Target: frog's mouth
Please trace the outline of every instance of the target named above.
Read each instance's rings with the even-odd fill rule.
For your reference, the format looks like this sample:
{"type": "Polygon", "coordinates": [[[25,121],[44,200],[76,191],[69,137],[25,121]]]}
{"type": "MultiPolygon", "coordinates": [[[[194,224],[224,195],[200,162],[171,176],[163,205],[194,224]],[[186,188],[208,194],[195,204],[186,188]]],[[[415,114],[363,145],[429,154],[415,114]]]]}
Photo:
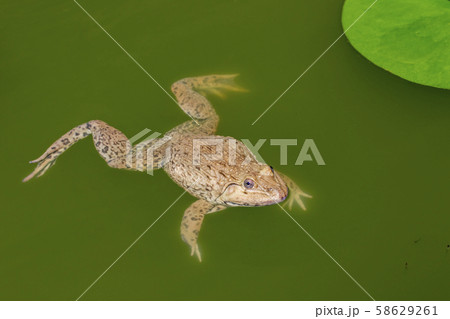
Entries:
{"type": "Polygon", "coordinates": [[[244,207],[252,207],[265,206],[269,205],[276,204],[276,202],[271,202],[273,201],[266,203],[257,203],[253,204],[247,203],[238,203],[230,201],[225,201],[224,203],[229,206],[244,207]]]}
{"type": "Polygon", "coordinates": [[[251,206],[250,204],[246,203],[237,203],[229,201],[225,201],[224,203],[229,206],[251,206]]]}
{"type": "Polygon", "coordinates": [[[229,206],[249,207],[252,207],[265,206],[277,204],[285,199],[287,197],[283,197],[280,201],[274,201],[272,200],[259,203],[252,204],[246,203],[237,203],[229,201],[225,201],[224,203],[229,206]]]}

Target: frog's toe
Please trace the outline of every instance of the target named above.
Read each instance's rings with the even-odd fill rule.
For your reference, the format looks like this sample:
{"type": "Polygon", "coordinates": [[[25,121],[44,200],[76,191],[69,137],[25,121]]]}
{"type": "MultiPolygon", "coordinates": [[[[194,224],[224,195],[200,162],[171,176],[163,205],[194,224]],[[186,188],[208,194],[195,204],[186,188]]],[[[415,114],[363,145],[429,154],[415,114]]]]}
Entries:
{"type": "Polygon", "coordinates": [[[209,89],[202,90],[203,95],[211,94],[216,96],[222,99],[224,99],[226,97],[225,94],[218,89],[214,88],[207,88],[209,89]]]}
{"type": "Polygon", "coordinates": [[[222,89],[230,91],[239,92],[248,92],[249,90],[242,87],[236,84],[228,84],[230,85],[226,85],[222,86],[222,89]]]}
{"type": "Polygon", "coordinates": [[[285,207],[286,207],[290,210],[292,210],[293,205],[294,201],[294,195],[292,195],[294,194],[290,195],[288,199],[286,200],[282,206],[285,207]]]}
{"type": "Polygon", "coordinates": [[[191,246],[191,256],[193,256],[195,254],[198,258],[200,262],[202,261],[200,252],[198,246],[198,244],[193,244],[195,245],[191,246]]]}
{"type": "Polygon", "coordinates": [[[295,202],[305,211],[306,211],[306,207],[302,200],[300,195],[296,194],[295,197],[295,202]]]}
{"type": "Polygon", "coordinates": [[[234,80],[239,74],[226,74],[224,75],[214,75],[203,77],[201,79],[201,84],[198,89],[205,94],[212,94],[217,96],[221,98],[225,97],[224,91],[247,92],[248,90],[236,84],[234,80]]]}
{"type": "Polygon", "coordinates": [[[43,175],[49,168],[55,164],[56,158],[52,158],[52,157],[53,156],[49,155],[43,159],[40,158],[36,160],[30,161],[30,163],[37,163],[37,165],[34,171],[22,180],[23,182],[27,182],[28,181],[34,177],[39,177],[43,175]]]}
{"type": "Polygon", "coordinates": [[[294,203],[298,204],[302,209],[306,211],[306,207],[302,199],[302,197],[308,198],[312,198],[312,196],[306,193],[299,189],[292,191],[288,199],[284,204],[283,206],[288,206],[289,210],[292,210],[294,203]]]}
{"type": "Polygon", "coordinates": [[[226,90],[238,92],[248,92],[248,90],[242,87],[235,83],[235,78],[240,74],[232,74],[228,75],[218,75],[217,78],[217,87],[226,90]]]}

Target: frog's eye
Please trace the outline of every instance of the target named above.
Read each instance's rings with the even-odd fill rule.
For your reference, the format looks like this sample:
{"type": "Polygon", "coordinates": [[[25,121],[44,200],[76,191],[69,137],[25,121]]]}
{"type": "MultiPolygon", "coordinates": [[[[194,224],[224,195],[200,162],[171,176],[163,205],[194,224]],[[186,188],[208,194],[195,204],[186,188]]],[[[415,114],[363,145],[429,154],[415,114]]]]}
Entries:
{"type": "Polygon", "coordinates": [[[255,182],[251,179],[245,179],[244,182],[244,187],[248,189],[250,189],[254,187],[255,182]]]}

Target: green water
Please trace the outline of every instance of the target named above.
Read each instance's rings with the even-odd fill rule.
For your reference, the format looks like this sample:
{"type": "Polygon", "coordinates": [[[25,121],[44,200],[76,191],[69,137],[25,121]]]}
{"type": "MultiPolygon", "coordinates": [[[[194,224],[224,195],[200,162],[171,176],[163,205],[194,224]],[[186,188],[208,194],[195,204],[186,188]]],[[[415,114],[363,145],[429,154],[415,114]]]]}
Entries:
{"type": "MultiPolygon", "coordinates": [[[[266,160],[298,182],[314,199],[305,201],[309,211],[294,210],[293,216],[376,300],[449,300],[450,260],[449,171],[450,92],[410,83],[376,67],[355,51],[343,36],[253,127],[251,123],[342,33],[340,18],[343,1],[176,1],[79,1],[82,6],[167,90],[173,82],[183,77],[216,73],[240,73],[239,82],[251,92],[230,94],[226,100],[212,99],[221,119],[218,133],[256,141],[260,138],[314,139],[327,165],[293,165],[301,147],[289,147],[288,166],[279,166],[279,148],[266,143],[259,152],[266,160]]],[[[109,168],[96,152],[90,140],[83,140],[62,156],[44,177],[24,184],[20,181],[34,168],[26,162],[39,156],[55,139],[73,127],[92,119],[102,119],[131,136],[145,128],[163,132],[188,119],[161,89],[72,1],[2,1],[0,5],[0,89],[1,125],[0,300],[75,300],[183,192],[160,170],[154,176],[109,168]]],[[[204,262],[189,256],[189,248],[180,240],[179,227],[181,217],[194,198],[185,194],[81,299],[87,300],[370,300],[365,293],[278,207],[233,208],[206,217],[199,240],[204,262]]]]}

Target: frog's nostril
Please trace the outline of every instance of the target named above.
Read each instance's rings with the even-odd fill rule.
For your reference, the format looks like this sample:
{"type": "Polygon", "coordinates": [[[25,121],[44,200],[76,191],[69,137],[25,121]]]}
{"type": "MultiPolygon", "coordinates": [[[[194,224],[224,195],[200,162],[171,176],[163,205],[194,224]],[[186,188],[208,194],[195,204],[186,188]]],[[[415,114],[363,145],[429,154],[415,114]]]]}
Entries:
{"type": "Polygon", "coordinates": [[[280,202],[285,200],[287,197],[288,193],[285,191],[280,191],[279,195],[280,201],[280,202]]]}
{"type": "Polygon", "coordinates": [[[275,201],[276,202],[281,202],[285,200],[287,196],[287,193],[281,190],[279,190],[272,188],[268,188],[272,195],[272,197],[275,201]]]}

